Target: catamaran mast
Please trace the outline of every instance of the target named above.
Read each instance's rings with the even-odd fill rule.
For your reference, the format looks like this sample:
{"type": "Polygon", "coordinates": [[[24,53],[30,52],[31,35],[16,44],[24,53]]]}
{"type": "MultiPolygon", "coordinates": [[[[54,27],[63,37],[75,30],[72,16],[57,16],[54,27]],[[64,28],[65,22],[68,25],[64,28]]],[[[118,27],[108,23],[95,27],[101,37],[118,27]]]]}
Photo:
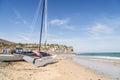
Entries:
{"type": "Polygon", "coordinates": [[[43,2],[42,15],[41,24],[40,33],[39,46],[39,51],[40,53],[42,42],[41,44],[42,37],[42,33],[44,24],[42,23],[44,23],[45,15],[45,6],[46,0],[43,1],[43,2]]]}
{"type": "Polygon", "coordinates": [[[45,48],[46,50],[47,42],[48,32],[47,34],[48,30],[48,26],[47,21],[47,0],[45,0],[45,21],[44,19],[45,23],[45,41],[44,46],[45,44],[45,48]]]}

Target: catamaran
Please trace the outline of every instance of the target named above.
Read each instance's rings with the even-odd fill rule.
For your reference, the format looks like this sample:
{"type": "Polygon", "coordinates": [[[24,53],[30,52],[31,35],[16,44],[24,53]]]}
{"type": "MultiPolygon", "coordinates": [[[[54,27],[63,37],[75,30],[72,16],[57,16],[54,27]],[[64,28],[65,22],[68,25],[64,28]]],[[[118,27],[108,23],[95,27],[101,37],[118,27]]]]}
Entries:
{"type": "Polygon", "coordinates": [[[4,54],[0,55],[0,61],[13,61],[24,60],[31,63],[35,64],[37,66],[42,66],[52,63],[56,62],[55,61],[55,59],[53,59],[57,56],[55,55],[50,55],[46,54],[48,55],[44,56],[43,55],[47,53],[41,52],[41,45],[42,35],[43,27],[45,27],[46,38],[45,41],[45,45],[46,47],[47,39],[47,0],[43,0],[42,4],[43,2],[42,13],[41,23],[40,32],[39,47],[39,52],[32,52],[34,53],[38,56],[32,55],[30,55],[24,54],[24,51],[23,54],[11,54],[11,55],[6,54],[2,55],[4,54]],[[40,56],[38,55],[40,54],[43,56],[40,56]]]}

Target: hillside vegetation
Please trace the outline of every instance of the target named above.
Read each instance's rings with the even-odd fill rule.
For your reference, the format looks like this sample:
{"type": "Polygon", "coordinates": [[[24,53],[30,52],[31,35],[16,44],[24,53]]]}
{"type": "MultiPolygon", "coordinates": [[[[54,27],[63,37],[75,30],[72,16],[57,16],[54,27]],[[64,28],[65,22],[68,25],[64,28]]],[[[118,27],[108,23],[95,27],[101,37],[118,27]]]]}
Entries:
{"type": "MultiPolygon", "coordinates": [[[[62,53],[73,53],[73,51],[74,51],[72,46],[61,45],[57,44],[47,44],[46,46],[43,44],[42,43],[41,50],[42,51],[44,51],[50,53],[55,53],[53,54],[57,53],[59,54],[62,53]]],[[[15,47],[21,47],[25,50],[38,50],[39,49],[39,45],[35,43],[33,44],[34,43],[27,44],[29,43],[25,44],[21,43],[16,43],[1,39],[0,40],[0,50],[2,51],[4,47],[7,47],[9,49],[9,53],[11,49],[15,47]]]]}

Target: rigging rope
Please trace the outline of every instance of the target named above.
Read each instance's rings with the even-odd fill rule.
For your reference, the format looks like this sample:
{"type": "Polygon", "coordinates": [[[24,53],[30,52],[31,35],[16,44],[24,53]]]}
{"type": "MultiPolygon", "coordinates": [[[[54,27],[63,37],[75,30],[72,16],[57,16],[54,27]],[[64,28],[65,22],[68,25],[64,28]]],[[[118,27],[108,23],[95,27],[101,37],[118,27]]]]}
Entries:
{"type": "Polygon", "coordinates": [[[36,10],[36,12],[33,19],[30,29],[30,34],[31,36],[34,31],[35,25],[38,19],[38,16],[40,11],[41,3],[43,1],[39,0],[39,2],[38,6],[36,10]]]}
{"type": "Polygon", "coordinates": [[[42,7],[44,7],[42,9],[42,13],[41,24],[40,33],[39,46],[39,53],[41,49],[41,47],[42,43],[41,45],[42,38],[43,26],[45,29],[45,44],[44,42],[45,46],[45,50],[46,48],[47,42],[47,38],[48,34],[46,33],[48,32],[47,25],[48,27],[47,22],[47,0],[43,0],[43,5],[42,4],[42,0],[39,0],[38,6],[36,10],[36,12],[33,19],[30,29],[30,35],[32,35],[34,31],[35,25],[37,22],[39,15],[41,6],[42,7]]]}

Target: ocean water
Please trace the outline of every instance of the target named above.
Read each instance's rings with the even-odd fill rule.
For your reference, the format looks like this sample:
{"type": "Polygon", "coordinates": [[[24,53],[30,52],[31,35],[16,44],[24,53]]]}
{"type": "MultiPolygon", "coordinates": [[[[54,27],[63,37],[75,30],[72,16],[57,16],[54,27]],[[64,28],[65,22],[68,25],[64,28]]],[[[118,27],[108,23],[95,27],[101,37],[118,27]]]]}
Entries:
{"type": "Polygon", "coordinates": [[[76,55],[85,56],[101,56],[104,57],[102,56],[107,57],[119,57],[120,59],[120,52],[106,52],[104,53],[79,53],[76,55]]]}

